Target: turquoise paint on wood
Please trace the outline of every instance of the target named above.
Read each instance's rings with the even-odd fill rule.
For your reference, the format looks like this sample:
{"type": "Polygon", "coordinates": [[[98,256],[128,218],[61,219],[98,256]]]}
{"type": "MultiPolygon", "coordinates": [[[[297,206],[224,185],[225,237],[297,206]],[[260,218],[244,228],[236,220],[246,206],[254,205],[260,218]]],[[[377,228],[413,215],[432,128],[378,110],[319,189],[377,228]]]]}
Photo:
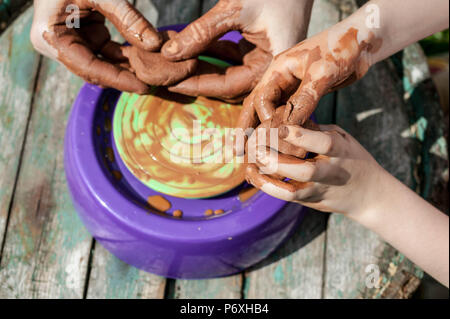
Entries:
{"type": "Polygon", "coordinates": [[[0,36],[0,147],[1,151],[0,160],[0,246],[2,240],[18,167],[20,155],[29,114],[32,94],[40,57],[34,50],[28,39],[31,26],[33,11],[30,9],[0,36]]]}
{"type": "MultiPolygon", "coordinates": [[[[161,277],[144,272],[126,264],[111,254],[98,243],[96,243],[93,253],[90,276],[87,281],[88,283],[87,298],[108,298],[112,299],[117,298],[125,299],[132,298],[163,298],[166,280],[161,277]]],[[[151,1],[147,0],[140,0],[136,1],[129,0],[130,3],[135,3],[136,6],[149,21],[154,24],[157,16],[151,1]]],[[[119,42],[124,42],[123,38],[113,26],[111,23],[107,22],[113,40],[119,42]]]]}
{"type": "Polygon", "coordinates": [[[141,271],[117,259],[98,243],[96,243],[90,275],[87,297],[91,299],[106,298],[110,299],[151,298],[164,298],[165,278],[161,277],[141,271]]]}
{"type": "Polygon", "coordinates": [[[7,291],[7,296],[27,298],[79,298],[83,296],[90,247],[92,239],[80,221],[72,205],[66,185],[64,170],[64,152],[63,145],[66,122],[73,102],[82,84],[81,80],[60,64],[45,58],[42,63],[38,81],[23,156],[23,162],[19,175],[6,238],[0,274],[0,282],[21,282],[11,291],[7,291]]]}

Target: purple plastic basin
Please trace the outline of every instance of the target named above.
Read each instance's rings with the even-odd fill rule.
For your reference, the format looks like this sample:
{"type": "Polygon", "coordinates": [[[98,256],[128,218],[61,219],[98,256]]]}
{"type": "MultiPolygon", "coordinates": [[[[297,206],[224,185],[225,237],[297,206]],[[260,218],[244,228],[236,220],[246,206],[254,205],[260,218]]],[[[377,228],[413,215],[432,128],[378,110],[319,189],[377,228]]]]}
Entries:
{"type": "MultiPolygon", "coordinates": [[[[244,203],[240,202],[238,198],[239,188],[217,197],[206,199],[186,199],[167,196],[175,208],[181,208],[184,213],[183,218],[176,218],[168,214],[151,214],[146,206],[146,198],[158,193],[146,187],[129,172],[115,150],[111,125],[115,105],[120,95],[118,91],[85,84],[82,88],[74,104],[68,123],[65,140],[65,166],[67,181],[74,205],[83,223],[99,243],[121,260],[140,269],[159,275],[172,278],[198,279],[224,276],[239,272],[265,258],[279,246],[293,231],[303,218],[305,210],[298,204],[289,204],[260,192],[244,203]],[[205,208],[225,207],[226,214],[209,217],[203,215],[205,208]]],[[[233,32],[226,36],[227,40],[238,41],[240,37],[239,33],[233,32]]],[[[182,26],[168,27],[179,31],[182,26]]]]}

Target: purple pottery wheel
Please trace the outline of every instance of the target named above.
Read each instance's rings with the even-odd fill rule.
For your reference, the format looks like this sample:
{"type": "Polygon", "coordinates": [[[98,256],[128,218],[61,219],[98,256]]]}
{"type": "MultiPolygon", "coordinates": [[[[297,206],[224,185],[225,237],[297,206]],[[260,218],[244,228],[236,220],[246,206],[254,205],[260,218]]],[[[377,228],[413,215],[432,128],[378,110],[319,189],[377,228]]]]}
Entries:
{"type": "MultiPolygon", "coordinates": [[[[150,213],[146,207],[146,197],[160,194],[148,188],[131,174],[120,159],[114,145],[111,127],[113,111],[121,92],[110,89],[103,89],[86,83],[82,88],[74,104],[68,123],[65,140],[65,167],[68,186],[76,209],[81,219],[92,235],[108,250],[124,262],[146,271],[159,275],[172,278],[198,279],[224,276],[239,272],[265,258],[279,246],[292,233],[303,218],[306,209],[296,204],[289,204],[260,192],[242,204],[238,198],[240,187],[220,196],[208,199],[187,199],[165,196],[172,204],[173,209],[182,209],[184,213],[183,218],[174,218],[169,214],[161,215],[150,213]],[[207,209],[224,209],[226,213],[219,216],[207,217],[202,214],[207,209]]],[[[242,37],[236,32],[231,32],[223,38],[238,42],[242,37]]],[[[160,28],[180,31],[183,26],[160,28]]]]}

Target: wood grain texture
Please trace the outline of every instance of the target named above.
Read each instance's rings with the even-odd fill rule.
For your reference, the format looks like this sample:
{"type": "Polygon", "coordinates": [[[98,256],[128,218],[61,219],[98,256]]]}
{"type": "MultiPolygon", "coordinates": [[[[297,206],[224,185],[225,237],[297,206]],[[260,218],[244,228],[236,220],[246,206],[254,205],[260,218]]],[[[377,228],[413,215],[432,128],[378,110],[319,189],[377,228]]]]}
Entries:
{"type": "Polygon", "coordinates": [[[34,50],[28,38],[32,20],[32,11],[30,8],[26,13],[6,30],[0,38],[0,154],[0,246],[2,248],[5,229],[19,165],[22,147],[25,135],[30,110],[32,95],[39,63],[39,56],[34,50]]]}
{"type": "Polygon", "coordinates": [[[202,298],[211,299],[238,299],[241,297],[242,281],[242,277],[241,273],[236,275],[222,278],[203,280],[176,280],[175,285],[174,298],[181,299],[198,299],[202,298]]]}
{"type": "Polygon", "coordinates": [[[3,285],[2,291],[8,297],[33,298],[81,298],[83,295],[91,238],[79,219],[73,207],[66,185],[63,155],[63,143],[67,117],[82,81],[71,73],[62,65],[44,58],[40,69],[23,157],[23,163],[20,171],[7,232],[0,274],[0,281],[3,285]]]}
{"type": "Polygon", "coordinates": [[[111,254],[98,243],[96,243],[94,253],[87,294],[87,298],[103,299],[104,298],[124,299],[149,298],[164,298],[165,280],[164,278],[144,272],[121,261],[111,254]]]}
{"type": "Polygon", "coordinates": [[[400,72],[403,77],[403,82],[408,109],[410,116],[410,124],[421,123],[424,125],[418,125],[415,133],[411,132],[413,137],[420,143],[420,152],[416,161],[417,191],[422,196],[442,211],[448,214],[449,210],[448,185],[448,147],[447,143],[448,133],[448,118],[445,118],[443,110],[440,106],[440,100],[436,87],[431,79],[430,73],[424,52],[418,43],[409,46],[403,50],[401,54],[395,55],[401,60],[396,63],[401,66],[400,72]]]}
{"type": "MultiPolygon", "coordinates": [[[[317,212],[310,212],[295,235],[267,261],[268,265],[259,269],[246,272],[244,295],[247,298],[321,298],[322,294],[325,246],[326,236],[325,232],[327,215],[317,212]],[[270,262],[271,258],[276,261],[270,262]]],[[[339,10],[327,0],[315,0],[308,34],[313,35],[333,25],[339,21],[339,10]]],[[[322,99],[319,104],[317,115],[319,123],[329,123],[333,122],[334,95],[330,94],[322,99]]]]}
{"type": "MultiPolygon", "coordinates": [[[[328,215],[310,210],[309,209],[306,217],[293,236],[268,258],[246,272],[244,291],[244,298],[294,298],[298,299],[317,298],[321,298],[323,282],[323,262],[325,251],[326,224],[328,215]]],[[[288,209],[280,213],[287,214],[291,214],[298,213],[300,206],[292,203],[288,209]]]]}
{"type": "MultiPolygon", "coordinates": [[[[93,251],[90,275],[87,281],[87,298],[94,298],[98,299],[105,298],[163,298],[166,280],[163,278],[140,270],[121,261],[111,254],[97,242],[93,251]]],[[[150,0],[137,0],[136,2],[130,1],[134,3],[136,7],[152,24],[156,24],[158,13],[150,0]]],[[[112,37],[120,41],[121,37],[115,29],[111,29],[112,37]]]]}

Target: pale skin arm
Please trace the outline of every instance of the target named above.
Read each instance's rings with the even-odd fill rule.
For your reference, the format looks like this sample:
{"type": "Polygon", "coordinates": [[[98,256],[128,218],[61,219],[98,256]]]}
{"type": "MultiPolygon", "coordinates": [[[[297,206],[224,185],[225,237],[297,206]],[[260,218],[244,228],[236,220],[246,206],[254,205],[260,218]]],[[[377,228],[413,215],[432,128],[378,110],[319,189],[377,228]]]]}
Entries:
{"type": "MultiPolygon", "coordinates": [[[[339,127],[332,125],[320,126],[320,132],[293,125],[280,126],[279,132],[280,138],[294,147],[318,154],[314,159],[303,160],[296,157],[268,150],[264,144],[256,147],[256,164],[250,164],[247,169],[247,180],[254,185],[270,195],[284,200],[291,201],[326,212],[341,213],[377,233],[425,271],[448,287],[449,283],[449,218],[388,173],[374,159],[355,139],[339,127]],[[291,180],[284,180],[285,176],[291,180]]],[[[254,142],[254,138],[250,137],[249,143],[254,142]]]]}
{"type": "MultiPolygon", "coordinates": [[[[348,18],[328,29],[304,41],[276,56],[258,84],[244,102],[244,107],[237,126],[243,129],[253,127],[273,117],[276,108],[282,105],[286,105],[283,123],[302,125],[310,116],[322,96],[332,91],[350,84],[364,76],[373,64],[391,55],[414,42],[448,27],[449,21],[448,10],[450,1],[440,0],[423,1],[419,0],[398,1],[386,0],[376,0],[368,3],[348,18]],[[375,15],[374,8],[378,8],[380,21],[378,29],[375,24],[368,24],[375,15]]],[[[243,153],[243,147],[236,149],[237,153],[243,153]]]]}
{"type": "Polygon", "coordinates": [[[391,175],[387,175],[380,188],[383,189],[378,202],[376,202],[362,214],[354,219],[358,222],[377,233],[411,260],[444,285],[449,287],[449,218],[391,175]]]}
{"type": "Polygon", "coordinates": [[[427,1],[417,0],[409,0],[405,2],[386,0],[372,0],[353,15],[341,23],[341,28],[347,28],[351,26],[356,26],[364,32],[374,31],[376,38],[382,39],[382,43],[380,49],[376,52],[372,54],[372,64],[376,63],[401,50],[407,46],[439,31],[446,29],[449,25],[449,1],[441,0],[431,0],[427,1]],[[373,27],[375,25],[365,23],[371,18],[368,16],[374,13],[374,8],[378,8],[380,21],[379,28],[373,27]]]}

